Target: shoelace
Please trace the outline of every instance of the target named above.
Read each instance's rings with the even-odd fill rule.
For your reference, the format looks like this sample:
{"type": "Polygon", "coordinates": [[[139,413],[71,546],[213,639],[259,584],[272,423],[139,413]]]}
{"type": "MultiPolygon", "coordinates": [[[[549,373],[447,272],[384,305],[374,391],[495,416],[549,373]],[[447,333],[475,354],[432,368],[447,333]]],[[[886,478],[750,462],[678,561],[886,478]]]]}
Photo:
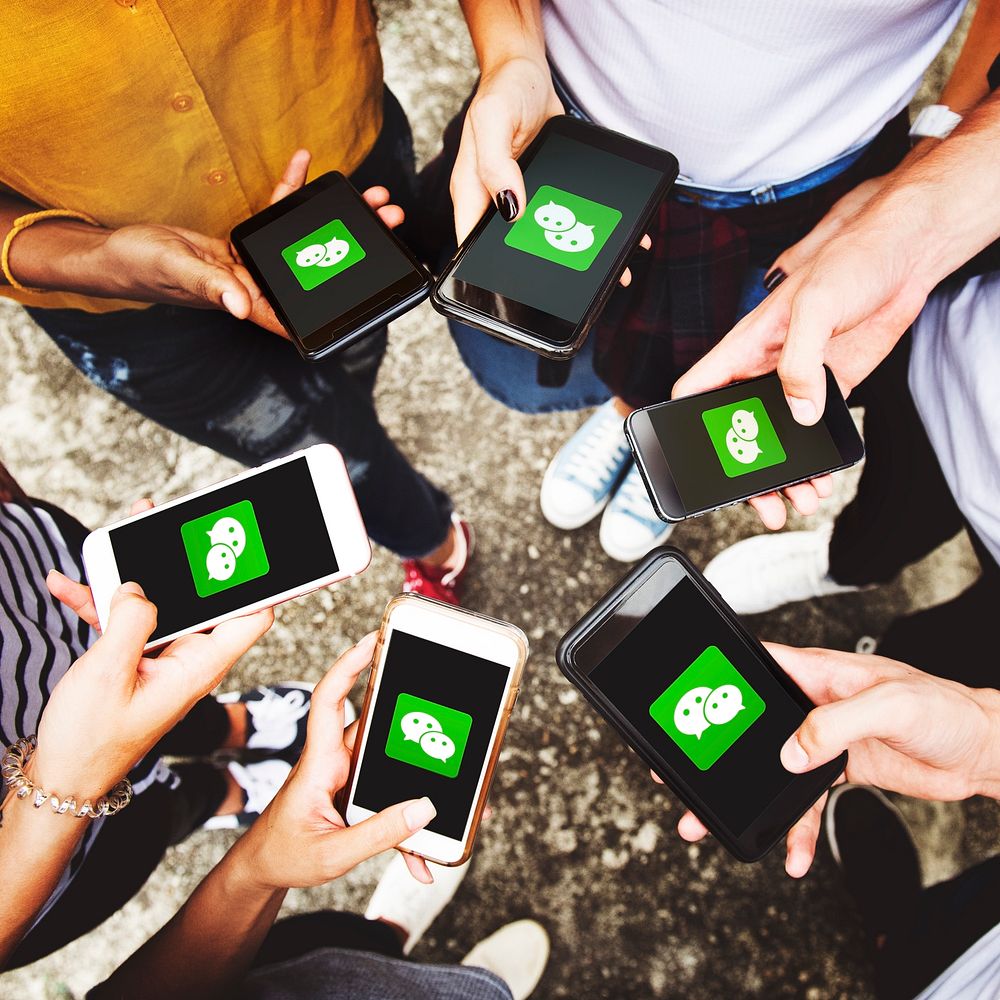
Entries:
{"type": "Polygon", "coordinates": [[[626,477],[614,499],[616,512],[620,512],[644,522],[655,522],[659,521],[652,507],[645,487],[638,473],[633,469],[626,477]]]}
{"type": "Polygon", "coordinates": [[[236,762],[229,763],[229,769],[238,784],[246,794],[246,801],[243,811],[252,814],[259,814],[264,811],[276,794],[290,771],[290,766],[280,761],[268,760],[247,767],[236,762]]]}
{"type": "Polygon", "coordinates": [[[595,492],[602,491],[618,469],[628,448],[621,429],[621,419],[615,411],[609,410],[586,437],[575,446],[566,461],[565,472],[586,487],[595,492]],[[613,451],[608,451],[612,445],[617,445],[613,451]]]}
{"type": "Polygon", "coordinates": [[[305,690],[293,689],[280,696],[273,689],[263,688],[263,697],[259,700],[246,702],[248,717],[252,721],[254,731],[247,740],[247,746],[252,749],[262,744],[279,749],[289,746],[294,742],[298,729],[297,723],[309,711],[309,699],[305,690]]]}

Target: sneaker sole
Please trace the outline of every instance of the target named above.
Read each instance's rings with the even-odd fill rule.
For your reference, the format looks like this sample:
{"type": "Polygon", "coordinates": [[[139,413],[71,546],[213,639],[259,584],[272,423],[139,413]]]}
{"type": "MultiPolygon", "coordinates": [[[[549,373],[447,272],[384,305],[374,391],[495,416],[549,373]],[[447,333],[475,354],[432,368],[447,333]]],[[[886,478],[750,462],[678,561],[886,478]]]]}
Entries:
{"type": "Polygon", "coordinates": [[[838,798],[849,790],[862,787],[871,793],[896,816],[905,830],[915,853],[919,856],[919,851],[904,816],[895,804],[879,789],[873,786],[864,785],[847,782],[834,788],[829,797],[824,814],[824,828],[832,856],[839,867],[843,867],[842,857],[836,835],[834,819],[835,805],[838,798]]]}
{"type": "Polygon", "coordinates": [[[648,544],[640,549],[627,549],[617,546],[609,541],[605,527],[605,522],[602,521],[601,530],[599,536],[601,546],[606,555],[616,561],[627,564],[635,562],[642,558],[654,548],[664,543],[673,531],[674,525],[669,525],[648,544]]]}

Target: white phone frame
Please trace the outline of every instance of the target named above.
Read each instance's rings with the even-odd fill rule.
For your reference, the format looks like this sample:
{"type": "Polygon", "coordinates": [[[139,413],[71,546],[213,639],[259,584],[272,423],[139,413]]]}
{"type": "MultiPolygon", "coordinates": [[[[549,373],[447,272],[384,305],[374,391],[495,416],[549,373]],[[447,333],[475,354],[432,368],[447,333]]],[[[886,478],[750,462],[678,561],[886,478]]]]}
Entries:
{"type": "Polygon", "coordinates": [[[110,537],[111,531],[132,522],[151,517],[191,500],[305,457],[339,569],[333,574],[314,579],[260,601],[242,606],[228,613],[198,622],[191,626],[150,642],[144,647],[147,651],[159,648],[184,635],[206,631],[224,621],[279,604],[357,575],[365,570],[371,561],[371,546],[343,457],[336,448],[328,444],[319,444],[299,451],[96,530],[84,540],[83,559],[101,628],[107,627],[112,597],[122,582],[110,537]]]}
{"type": "Polygon", "coordinates": [[[367,693],[362,719],[363,729],[358,735],[358,746],[350,775],[344,817],[349,826],[373,816],[375,812],[357,804],[354,799],[358,779],[364,765],[374,706],[378,698],[386,660],[393,633],[397,630],[495,662],[507,668],[508,674],[494,720],[488,749],[484,757],[462,836],[456,839],[426,830],[418,831],[399,845],[400,849],[444,865],[458,865],[469,855],[475,831],[473,824],[479,817],[484,782],[491,773],[498,751],[496,743],[501,726],[505,724],[517,695],[521,667],[527,654],[527,641],[521,631],[504,623],[505,632],[497,630],[498,623],[490,618],[488,626],[479,615],[430,600],[408,596],[391,603],[384,621],[372,667],[372,681],[367,693]]]}

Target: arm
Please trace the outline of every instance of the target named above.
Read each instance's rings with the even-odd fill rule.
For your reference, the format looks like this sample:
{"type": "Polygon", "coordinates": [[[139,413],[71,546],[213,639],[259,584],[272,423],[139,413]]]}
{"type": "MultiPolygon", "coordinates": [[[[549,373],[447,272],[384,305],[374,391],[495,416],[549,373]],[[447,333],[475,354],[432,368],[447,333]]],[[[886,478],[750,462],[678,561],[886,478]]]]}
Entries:
{"type": "Polygon", "coordinates": [[[966,114],[988,95],[988,87],[986,77],[990,66],[1000,53],[1000,2],[996,0],[980,0],[961,51],[948,80],[941,92],[938,102],[961,114],[966,114]]]}

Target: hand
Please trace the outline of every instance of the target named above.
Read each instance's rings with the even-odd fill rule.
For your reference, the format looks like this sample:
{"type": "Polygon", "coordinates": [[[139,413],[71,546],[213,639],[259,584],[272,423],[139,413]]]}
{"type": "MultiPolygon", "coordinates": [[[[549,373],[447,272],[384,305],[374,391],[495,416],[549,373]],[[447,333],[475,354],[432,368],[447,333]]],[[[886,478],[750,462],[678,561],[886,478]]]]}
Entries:
{"type": "MultiPolygon", "coordinates": [[[[349,828],[333,803],[335,795],[347,784],[357,723],[344,733],[344,702],[358,676],[371,664],[377,634],[372,633],[340,657],[313,692],[304,751],[280,792],[239,843],[240,869],[245,879],[268,891],[320,885],[343,875],[363,861],[393,847],[427,825],[437,813],[429,799],[415,799],[392,806],[349,828]]],[[[405,854],[411,872],[422,882],[433,881],[424,862],[405,854]]]]}
{"type": "MultiPolygon", "coordinates": [[[[980,793],[1000,798],[1000,693],[989,689],[971,689],[884,657],[768,644],[768,649],[790,677],[817,706],[781,749],[781,762],[790,772],[803,774],[849,751],[845,779],[925,799],[958,800],[980,793]]],[[[826,795],[801,818],[787,835],[786,871],[795,878],[805,875],[812,863],[826,795]]],[[[702,839],[708,832],[692,813],[685,813],[677,827],[682,838],[691,841],[702,839]]]]}

